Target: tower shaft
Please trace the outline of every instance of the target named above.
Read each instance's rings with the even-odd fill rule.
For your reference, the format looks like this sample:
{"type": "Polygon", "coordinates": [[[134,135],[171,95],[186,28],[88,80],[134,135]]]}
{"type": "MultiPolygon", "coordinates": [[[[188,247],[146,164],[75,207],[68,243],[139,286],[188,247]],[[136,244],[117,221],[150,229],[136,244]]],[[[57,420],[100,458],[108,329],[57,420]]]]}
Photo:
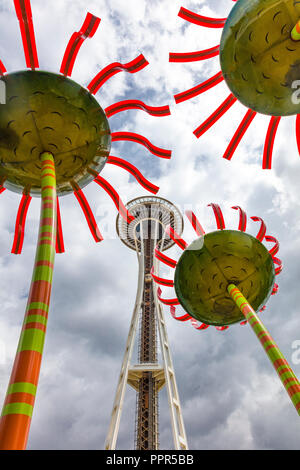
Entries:
{"type": "MultiPolygon", "coordinates": [[[[146,239],[142,240],[143,248],[142,252],[144,257],[144,291],[141,317],[140,342],[139,360],[140,364],[149,363],[157,363],[157,344],[156,333],[157,329],[153,288],[150,271],[153,264],[153,258],[154,244],[151,235],[152,220],[143,221],[143,233],[146,239]]],[[[139,385],[137,405],[136,436],[136,449],[141,450],[158,450],[158,395],[157,391],[156,380],[151,371],[143,372],[139,385]]]]}

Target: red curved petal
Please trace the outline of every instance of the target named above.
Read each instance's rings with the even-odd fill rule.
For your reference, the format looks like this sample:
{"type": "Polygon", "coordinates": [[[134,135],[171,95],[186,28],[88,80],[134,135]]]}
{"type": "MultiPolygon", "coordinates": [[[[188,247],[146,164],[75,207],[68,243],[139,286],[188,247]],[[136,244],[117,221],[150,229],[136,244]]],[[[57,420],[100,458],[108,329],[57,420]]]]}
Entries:
{"type": "Polygon", "coordinates": [[[0,59],[0,75],[2,75],[7,72],[7,71],[2,61],[0,59]]]}
{"type": "Polygon", "coordinates": [[[168,305],[178,305],[179,303],[178,299],[177,298],[169,299],[165,299],[161,297],[162,290],[159,288],[157,290],[157,296],[158,298],[163,304],[168,305]]]}
{"type": "Polygon", "coordinates": [[[245,321],[240,322],[240,326],[241,324],[242,326],[247,324],[248,323],[247,320],[243,320],[245,321]]]}
{"type": "Polygon", "coordinates": [[[201,136],[220,119],[237,100],[237,98],[232,94],[231,93],[218,108],[211,114],[209,118],[204,121],[194,132],[195,136],[198,138],[201,136]]]}
{"type": "Polygon", "coordinates": [[[300,115],[299,113],[296,117],[296,137],[297,145],[299,154],[300,156],[300,115]]]}
{"type": "Polygon", "coordinates": [[[74,190],[74,194],[79,203],[82,210],[84,214],[90,230],[95,242],[99,242],[103,240],[103,238],[98,227],[92,211],[86,198],[84,194],[81,189],[77,188],[79,189],[74,190]]]}
{"type": "Polygon", "coordinates": [[[156,283],[162,285],[170,287],[173,287],[174,285],[174,284],[173,280],[169,280],[169,279],[162,278],[154,274],[154,269],[153,265],[150,272],[152,276],[152,277],[156,283]]]}
{"type": "Polygon", "coordinates": [[[276,255],[278,253],[279,249],[279,244],[278,240],[275,237],[267,235],[266,234],[265,239],[268,242],[273,242],[274,244],[274,245],[269,251],[269,252],[272,257],[276,255]]]}
{"type": "Polygon", "coordinates": [[[14,254],[21,254],[23,245],[25,230],[26,218],[28,210],[32,197],[28,195],[23,194],[20,202],[15,225],[15,231],[13,244],[11,252],[14,254]]]}
{"type": "Polygon", "coordinates": [[[200,326],[199,323],[196,319],[192,318],[190,319],[192,320],[190,320],[193,327],[198,330],[203,330],[207,329],[210,325],[204,324],[205,323],[200,323],[200,326]]]}
{"type": "Polygon", "coordinates": [[[213,28],[223,28],[225,24],[227,18],[212,18],[200,15],[197,14],[181,6],[178,16],[187,21],[204,27],[213,28]]]}
{"type": "Polygon", "coordinates": [[[74,64],[78,53],[80,48],[84,41],[88,38],[92,38],[96,31],[99,25],[101,20],[97,17],[91,14],[92,13],[87,13],[85,20],[82,26],[78,32],[73,33],[68,43],[67,47],[65,51],[60,70],[60,72],[66,76],[71,76],[74,64]]]}
{"type": "Polygon", "coordinates": [[[217,329],[219,331],[224,331],[228,329],[230,327],[228,326],[216,326],[215,329],[217,329]]]}
{"type": "Polygon", "coordinates": [[[117,192],[116,191],[104,178],[98,175],[94,180],[95,183],[102,187],[111,198],[113,201],[118,211],[123,218],[128,223],[132,222],[134,220],[134,216],[131,215],[126,208],[117,192]]]}
{"type": "Polygon", "coordinates": [[[161,158],[171,159],[172,150],[166,150],[159,147],[155,146],[147,139],[143,136],[142,135],[130,132],[116,132],[111,134],[111,140],[112,142],[117,141],[130,141],[138,143],[144,146],[153,154],[161,158]]]}
{"type": "Polygon", "coordinates": [[[203,228],[198,220],[196,216],[192,211],[188,210],[186,210],[185,213],[187,217],[192,225],[197,235],[201,236],[205,235],[205,232],[203,228]]]}
{"type": "Polygon", "coordinates": [[[92,94],[96,94],[97,92],[102,86],[106,81],[116,74],[122,71],[130,73],[135,73],[141,70],[149,64],[149,63],[141,53],[140,55],[131,61],[125,64],[119,62],[115,62],[108,65],[99,72],[90,83],[87,87],[92,94]]]}
{"type": "Polygon", "coordinates": [[[168,236],[183,250],[186,248],[187,248],[188,244],[181,238],[171,226],[167,226],[165,230],[168,236]]]}
{"type": "Polygon", "coordinates": [[[271,295],[273,295],[277,294],[277,293],[279,289],[279,287],[277,283],[274,283],[273,289],[271,295]]]}
{"type": "Polygon", "coordinates": [[[152,107],[147,105],[143,102],[139,100],[124,100],[113,104],[105,109],[106,116],[109,118],[113,115],[126,110],[133,109],[139,109],[144,111],[153,116],[160,117],[166,116],[170,115],[170,109],[168,105],[159,107],[152,107]]]}
{"type": "Polygon", "coordinates": [[[159,191],[159,187],[153,184],[143,176],[141,172],[133,165],[127,161],[123,159],[117,157],[111,156],[109,156],[107,160],[107,164],[112,164],[120,167],[124,169],[133,175],[135,178],[146,190],[155,194],[159,191]]]}
{"type": "Polygon", "coordinates": [[[191,319],[193,318],[188,314],[184,314],[180,316],[176,316],[176,308],[173,304],[171,307],[170,305],[170,312],[173,318],[176,320],[184,322],[191,319]]]}
{"type": "Polygon", "coordinates": [[[265,169],[271,169],[272,163],[272,158],[274,142],[278,127],[281,117],[279,116],[273,116],[270,120],[266,137],[264,147],[263,159],[263,163],[262,168],[265,169]]]}
{"type": "Polygon", "coordinates": [[[233,206],[232,209],[239,210],[239,223],[238,230],[245,232],[246,231],[247,221],[247,216],[245,212],[240,208],[242,207],[237,206],[233,206]]]}
{"type": "Polygon", "coordinates": [[[33,70],[39,67],[34,30],[32,19],[32,14],[30,0],[14,0],[15,9],[19,21],[24,51],[25,55],[26,65],[33,70]]]}
{"type": "Polygon", "coordinates": [[[207,80],[196,86],[183,92],[181,92],[175,95],[174,96],[175,101],[177,104],[197,96],[203,93],[212,88],[224,80],[224,78],[222,73],[221,71],[211,77],[207,80]]]}
{"type": "Polygon", "coordinates": [[[62,253],[65,251],[64,244],[63,234],[62,227],[61,218],[59,201],[59,197],[57,197],[57,223],[56,242],[56,253],[62,253]]]}
{"type": "Polygon", "coordinates": [[[223,156],[226,159],[230,161],[236,149],[247,130],[257,113],[253,110],[249,109],[246,113],[238,128],[235,133],[230,142],[223,156]]]}
{"type": "Polygon", "coordinates": [[[160,261],[169,266],[173,268],[175,268],[177,264],[177,261],[176,261],[162,253],[161,250],[160,252],[156,246],[155,251],[155,257],[160,261]]]}
{"type": "Polygon", "coordinates": [[[212,204],[208,204],[209,207],[210,205],[213,209],[217,224],[217,228],[223,230],[225,229],[225,224],[222,212],[220,207],[218,204],[210,203],[212,204]]]}
{"type": "Polygon", "coordinates": [[[208,49],[193,52],[179,53],[170,53],[169,56],[169,62],[190,62],[204,60],[214,57],[218,55],[219,55],[220,50],[220,46],[219,45],[208,49]]]}
{"type": "Polygon", "coordinates": [[[261,222],[260,229],[257,235],[256,236],[257,239],[262,242],[265,236],[266,232],[266,225],[261,217],[252,216],[251,218],[254,222],[255,221],[261,222]]]}
{"type": "Polygon", "coordinates": [[[4,188],[1,184],[0,187],[0,194],[1,194],[7,189],[5,188],[4,188]]]}
{"type": "Polygon", "coordinates": [[[282,261],[278,258],[273,256],[273,260],[274,264],[278,264],[276,265],[279,267],[275,268],[275,275],[281,274],[279,273],[282,271],[283,267],[282,261]]]}

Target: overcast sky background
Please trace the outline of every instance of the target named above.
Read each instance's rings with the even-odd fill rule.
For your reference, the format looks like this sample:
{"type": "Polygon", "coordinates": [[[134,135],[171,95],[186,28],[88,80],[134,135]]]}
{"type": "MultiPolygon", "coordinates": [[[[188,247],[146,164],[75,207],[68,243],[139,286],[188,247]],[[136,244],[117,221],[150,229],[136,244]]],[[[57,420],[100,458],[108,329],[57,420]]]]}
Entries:
{"type": "MultiPolygon", "coordinates": [[[[261,170],[263,146],[269,118],[261,115],[256,117],[230,163],[221,157],[246,110],[238,103],[212,128],[198,140],[192,132],[229,94],[225,83],[192,100],[175,106],[173,95],[205,80],[219,70],[219,58],[187,64],[168,63],[169,52],[186,52],[209,48],[219,44],[221,29],[206,29],[187,23],[177,16],[181,5],[205,16],[226,17],[234,4],[231,0],[188,1],[174,0],[96,0],[85,2],[81,0],[31,0],[40,66],[42,70],[58,72],[66,45],[72,33],[79,30],[88,11],[100,17],[101,23],[94,37],[85,41],[78,55],[72,78],[85,87],[100,69],[113,61],[128,62],[142,52],[151,64],[136,75],[119,73],[105,84],[96,97],[103,108],[121,99],[140,99],[152,106],[170,104],[171,117],[155,118],[141,111],[127,111],[110,118],[111,131],[125,130],[141,133],[156,145],[173,150],[172,161],[158,159],[136,143],[113,143],[111,154],[131,161],[152,181],[160,187],[159,195],[170,200],[182,210],[193,208],[207,232],[215,228],[214,212],[206,205],[214,201],[222,206],[227,228],[238,228],[238,213],[230,207],[238,204],[249,214],[263,217],[267,225],[267,234],[278,237],[281,246],[278,256],[284,262],[284,270],[278,277],[279,293],[271,298],[261,318],[300,378],[300,355],[293,347],[300,338],[299,284],[300,236],[300,204],[299,195],[300,161],[295,139],[295,117],[281,119],[276,138],[272,171],[261,170]]],[[[97,221],[105,239],[102,243],[95,244],[76,199],[71,195],[60,199],[66,253],[56,257],[53,291],[40,379],[28,445],[28,449],[103,449],[136,293],[137,279],[137,262],[135,253],[124,246],[115,234],[116,210],[108,195],[92,182],[84,192],[97,217],[97,221]]],[[[300,420],[269,361],[249,326],[236,325],[222,333],[211,327],[204,331],[197,331],[188,323],[176,322],[164,308],[188,442],[190,449],[299,449],[300,420]]],[[[28,214],[23,252],[20,256],[11,255],[15,219],[20,196],[5,190],[0,199],[0,404],[4,399],[24,315],[35,252],[39,217],[39,199],[33,199],[28,214]]],[[[25,63],[18,24],[12,0],[0,1],[0,57],[9,72],[24,69],[25,63]]],[[[106,165],[102,174],[119,192],[124,202],[147,193],[124,171],[112,165],[106,165]]],[[[135,391],[127,389],[117,448],[132,449],[134,445],[135,391]]],[[[160,449],[172,449],[173,445],[166,391],[160,395],[160,449]]],[[[185,219],[184,238],[190,243],[196,236],[185,219]]],[[[247,231],[255,236],[260,225],[249,220],[247,231]]],[[[177,259],[181,252],[175,246],[167,254],[177,259]]],[[[171,296],[173,292],[164,289],[165,297],[171,296]]]]}

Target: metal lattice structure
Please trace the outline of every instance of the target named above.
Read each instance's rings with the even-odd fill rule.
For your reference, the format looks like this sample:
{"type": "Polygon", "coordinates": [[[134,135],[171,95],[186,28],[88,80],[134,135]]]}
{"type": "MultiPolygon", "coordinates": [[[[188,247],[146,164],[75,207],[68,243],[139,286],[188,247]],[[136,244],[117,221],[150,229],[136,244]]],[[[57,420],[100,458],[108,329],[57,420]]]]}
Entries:
{"type": "Polygon", "coordinates": [[[121,369],[108,433],[105,446],[106,449],[115,449],[119,428],[121,415],[127,383],[137,391],[135,442],[135,449],[140,450],[155,450],[159,449],[158,428],[158,398],[159,392],[166,384],[168,396],[175,449],[187,449],[187,443],[174,371],[162,308],[153,287],[151,272],[158,267],[155,255],[173,246],[174,242],[165,232],[165,228],[169,225],[178,233],[183,233],[183,219],[178,209],[171,203],[163,198],[155,197],[142,197],[130,201],[126,207],[134,217],[134,221],[127,223],[118,216],[117,221],[117,233],[126,246],[136,251],[138,259],[139,271],[137,294],[123,361],[121,369]],[[135,366],[131,364],[131,360],[137,332],[139,323],[138,362],[135,366]],[[158,364],[158,338],[160,343],[163,365],[158,364]]]}

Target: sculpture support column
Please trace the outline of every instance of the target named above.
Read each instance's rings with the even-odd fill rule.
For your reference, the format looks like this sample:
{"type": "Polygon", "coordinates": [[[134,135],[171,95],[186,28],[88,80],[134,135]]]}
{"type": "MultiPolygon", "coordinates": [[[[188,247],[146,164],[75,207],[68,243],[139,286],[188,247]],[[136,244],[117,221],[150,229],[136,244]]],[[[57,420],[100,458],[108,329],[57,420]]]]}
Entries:
{"type": "Polygon", "coordinates": [[[44,151],[41,155],[41,209],[39,233],[34,268],[24,320],[12,372],[0,420],[0,449],[21,450],[26,448],[38,381],[44,343],[51,292],[55,253],[56,235],[56,180],[54,160],[52,154],[44,151]]]}
{"type": "Polygon", "coordinates": [[[243,314],[253,330],[263,347],[278,375],[299,415],[300,415],[300,383],[292,370],[284,356],[279,349],[277,345],[259,318],[256,313],[237,287],[233,284],[228,285],[228,291],[232,298],[243,314]]]}

